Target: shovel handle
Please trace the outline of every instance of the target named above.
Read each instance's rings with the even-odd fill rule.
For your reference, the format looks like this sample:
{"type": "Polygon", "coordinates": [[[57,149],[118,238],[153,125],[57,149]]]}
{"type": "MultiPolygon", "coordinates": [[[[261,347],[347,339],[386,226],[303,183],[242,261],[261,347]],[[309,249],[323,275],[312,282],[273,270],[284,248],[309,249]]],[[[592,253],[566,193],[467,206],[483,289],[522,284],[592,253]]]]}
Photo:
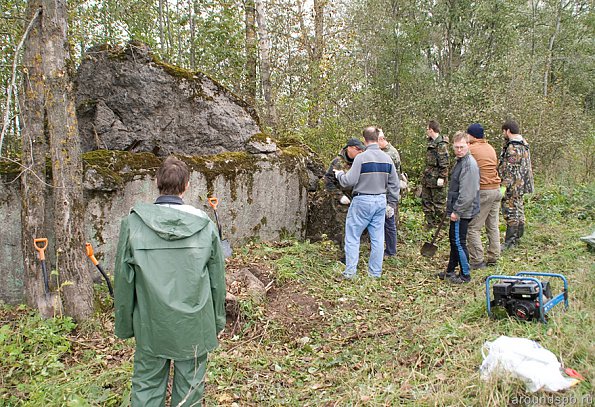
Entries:
{"type": "Polygon", "coordinates": [[[434,235],[431,242],[432,246],[434,244],[441,230],[445,220],[447,216],[447,213],[445,212],[434,235]]]}
{"type": "Polygon", "coordinates": [[[91,243],[86,242],[85,245],[86,249],[86,253],[95,266],[97,266],[99,262],[98,261],[95,257],[94,255],[94,251],[92,247],[91,243]]]}
{"type": "Polygon", "coordinates": [[[209,197],[208,200],[208,202],[215,211],[219,203],[218,199],[215,197],[209,197]]]}
{"type": "Polygon", "coordinates": [[[48,244],[48,239],[46,238],[34,238],[34,246],[39,255],[39,260],[44,261],[45,259],[45,254],[44,254],[48,244]]]}

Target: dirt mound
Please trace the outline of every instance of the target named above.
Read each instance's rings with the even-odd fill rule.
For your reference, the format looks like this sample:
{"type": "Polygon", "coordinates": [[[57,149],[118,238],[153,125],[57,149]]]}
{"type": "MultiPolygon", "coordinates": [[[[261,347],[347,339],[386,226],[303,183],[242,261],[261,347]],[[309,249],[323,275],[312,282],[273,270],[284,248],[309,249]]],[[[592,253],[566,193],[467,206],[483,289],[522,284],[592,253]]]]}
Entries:
{"type": "Polygon", "coordinates": [[[305,335],[322,322],[324,315],[323,309],[327,307],[318,300],[302,292],[302,287],[296,284],[290,284],[270,290],[267,300],[266,309],[266,314],[267,318],[285,327],[289,332],[297,337],[305,335]]]}
{"type": "Polygon", "coordinates": [[[320,324],[325,316],[323,310],[330,306],[305,293],[303,287],[296,283],[277,285],[274,279],[274,272],[269,265],[258,262],[243,263],[240,259],[231,259],[227,265],[227,281],[228,297],[226,303],[226,308],[228,312],[228,323],[231,327],[230,332],[235,332],[241,322],[242,317],[238,301],[247,300],[253,301],[257,300],[258,305],[263,307],[266,319],[286,328],[289,334],[296,337],[304,336],[316,326],[320,324]],[[256,278],[260,283],[256,282],[256,278]]]}

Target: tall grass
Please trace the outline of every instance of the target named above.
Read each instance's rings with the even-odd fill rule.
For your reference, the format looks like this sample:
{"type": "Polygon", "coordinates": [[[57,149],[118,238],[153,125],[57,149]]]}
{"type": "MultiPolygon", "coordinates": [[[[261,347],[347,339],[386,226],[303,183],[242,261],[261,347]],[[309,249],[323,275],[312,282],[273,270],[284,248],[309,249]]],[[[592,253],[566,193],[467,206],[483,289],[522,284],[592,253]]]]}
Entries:
{"type": "MultiPolygon", "coordinates": [[[[571,188],[542,188],[527,201],[528,229],[519,247],[504,253],[497,266],[472,273],[472,284],[454,287],[437,280],[433,274],[445,268],[448,256],[448,242],[443,236],[436,257],[429,259],[421,256],[418,249],[430,236],[419,232],[423,216],[416,198],[408,198],[402,205],[397,257],[384,262],[383,276],[378,282],[366,276],[367,247],[364,243],[357,278],[352,282],[336,282],[335,277],[342,271],[336,246],[329,242],[312,243],[290,240],[274,243],[252,243],[236,251],[234,264],[266,269],[273,281],[265,306],[248,303],[241,308],[245,322],[242,328],[228,333],[210,358],[207,376],[206,405],[264,406],[275,405],[304,406],[333,405],[492,406],[556,403],[544,393],[528,394],[522,382],[506,376],[483,382],[479,375],[482,344],[503,335],[533,339],[554,353],[563,365],[579,371],[587,380],[559,395],[587,406],[592,399],[595,355],[593,343],[595,298],[594,253],[577,237],[590,234],[594,226],[594,184],[571,188]],[[550,311],[548,324],[517,321],[500,312],[498,319],[486,317],[484,277],[493,274],[510,275],[522,270],[563,273],[569,280],[570,304],[568,311],[560,304],[550,311]]],[[[100,314],[95,323],[77,328],[68,320],[42,320],[25,309],[5,308],[1,310],[0,347],[1,406],[115,406],[127,403],[132,365],[133,341],[114,340],[111,314],[100,314]]]]}

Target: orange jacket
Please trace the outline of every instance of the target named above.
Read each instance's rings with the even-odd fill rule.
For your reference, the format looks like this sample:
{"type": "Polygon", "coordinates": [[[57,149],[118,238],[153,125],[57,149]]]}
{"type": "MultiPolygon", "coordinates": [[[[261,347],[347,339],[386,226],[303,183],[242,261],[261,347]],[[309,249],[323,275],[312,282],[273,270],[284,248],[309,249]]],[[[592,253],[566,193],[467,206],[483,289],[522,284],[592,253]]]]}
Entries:
{"type": "Polygon", "coordinates": [[[498,174],[497,167],[498,169],[498,159],[494,148],[484,139],[476,139],[470,138],[470,151],[477,162],[480,170],[480,190],[489,190],[498,189],[500,186],[501,180],[498,174]]]}

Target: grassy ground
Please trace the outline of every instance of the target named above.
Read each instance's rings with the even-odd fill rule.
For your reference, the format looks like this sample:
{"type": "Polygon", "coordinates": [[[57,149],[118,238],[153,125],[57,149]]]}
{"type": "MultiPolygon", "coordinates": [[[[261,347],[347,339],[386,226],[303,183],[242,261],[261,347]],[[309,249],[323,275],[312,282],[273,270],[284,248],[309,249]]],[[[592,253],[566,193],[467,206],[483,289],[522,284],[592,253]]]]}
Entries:
{"type": "MultiPolygon", "coordinates": [[[[432,259],[421,257],[418,249],[430,236],[419,232],[422,219],[418,203],[409,198],[402,206],[398,257],[385,262],[383,278],[376,282],[365,276],[366,248],[355,282],[335,282],[341,270],[336,249],[329,241],[313,244],[289,240],[275,243],[255,243],[236,249],[230,268],[248,267],[271,287],[264,305],[243,301],[240,321],[231,321],[220,348],[211,355],[207,378],[206,405],[260,405],[410,405],[479,406],[571,404],[592,406],[595,352],[592,338],[594,333],[594,255],[578,237],[590,234],[595,226],[595,187],[547,189],[534,195],[527,204],[528,227],[521,246],[505,253],[497,266],[473,273],[472,284],[454,287],[437,280],[433,274],[446,268],[448,243],[443,237],[438,254],[432,259]],[[527,394],[522,382],[507,377],[484,382],[479,377],[482,345],[502,335],[533,339],[554,353],[565,367],[576,369],[588,380],[553,398],[548,393],[527,394]],[[484,277],[493,274],[513,275],[523,270],[563,273],[569,280],[570,308],[554,307],[547,324],[521,322],[502,316],[494,320],[486,317],[484,277]]],[[[32,312],[22,308],[5,308],[1,311],[0,350],[2,355],[0,405],[55,406],[115,405],[126,404],[131,368],[132,342],[114,339],[112,318],[104,303],[95,321],[77,329],[67,320],[40,321],[32,312]]],[[[561,284],[555,284],[554,293],[561,291],[561,284]]]]}

